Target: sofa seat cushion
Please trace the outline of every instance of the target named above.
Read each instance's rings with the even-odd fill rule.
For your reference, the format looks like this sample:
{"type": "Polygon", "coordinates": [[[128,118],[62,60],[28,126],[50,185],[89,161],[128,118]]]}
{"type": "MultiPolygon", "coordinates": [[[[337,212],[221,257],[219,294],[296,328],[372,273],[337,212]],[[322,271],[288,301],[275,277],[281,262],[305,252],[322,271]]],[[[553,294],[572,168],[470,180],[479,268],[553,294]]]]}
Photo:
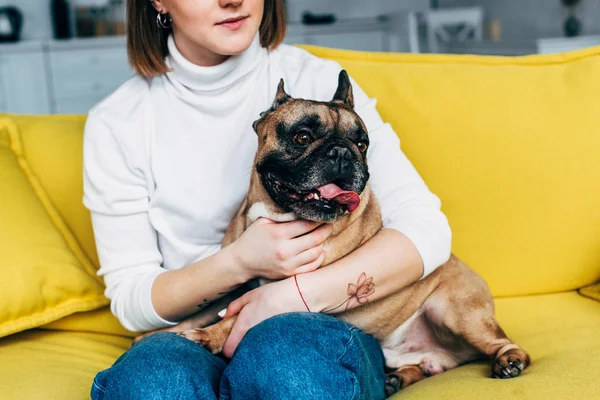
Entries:
{"type": "Polygon", "coordinates": [[[87,332],[109,334],[134,338],[141,333],[127,330],[112,313],[109,305],[99,309],[85,312],[78,312],[61,319],[39,327],[41,329],[65,331],[87,332]]]}
{"type": "Polygon", "coordinates": [[[0,397],[5,399],[20,400],[45,399],[89,399],[91,386],[96,373],[110,366],[130,345],[131,338],[114,335],[81,332],[53,331],[34,329],[0,339],[0,397]]]}
{"type": "MultiPolygon", "coordinates": [[[[452,370],[418,383],[398,394],[394,399],[410,398],[429,399],[462,399],[515,398],[538,399],[591,399],[600,392],[600,384],[597,378],[600,367],[600,303],[571,292],[566,293],[497,299],[497,317],[508,335],[526,349],[534,361],[521,377],[511,380],[495,380],[490,378],[490,362],[478,362],[452,370]]],[[[110,366],[129,346],[131,338],[106,334],[42,330],[32,330],[0,339],[0,392],[3,398],[19,399],[88,399],[93,378],[96,373],[110,366]]]]}

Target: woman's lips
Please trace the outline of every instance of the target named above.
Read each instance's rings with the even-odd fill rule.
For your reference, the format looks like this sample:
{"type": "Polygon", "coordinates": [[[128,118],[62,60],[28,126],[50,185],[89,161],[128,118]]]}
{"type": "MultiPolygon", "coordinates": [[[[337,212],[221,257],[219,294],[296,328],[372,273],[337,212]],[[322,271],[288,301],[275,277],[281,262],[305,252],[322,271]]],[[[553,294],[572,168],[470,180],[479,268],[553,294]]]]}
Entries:
{"type": "Polygon", "coordinates": [[[240,17],[230,18],[216,24],[218,26],[220,26],[226,28],[230,30],[237,30],[241,28],[244,22],[248,17],[249,16],[242,16],[244,17],[240,17]]]}

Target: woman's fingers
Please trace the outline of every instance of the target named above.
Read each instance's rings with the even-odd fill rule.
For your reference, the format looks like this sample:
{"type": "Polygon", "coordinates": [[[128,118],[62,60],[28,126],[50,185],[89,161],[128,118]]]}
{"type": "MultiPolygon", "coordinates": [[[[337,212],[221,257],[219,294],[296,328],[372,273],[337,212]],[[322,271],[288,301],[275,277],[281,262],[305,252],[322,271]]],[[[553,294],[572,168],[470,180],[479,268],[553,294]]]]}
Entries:
{"type": "Polygon", "coordinates": [[[293,238],[304,235],[309,232],[313,231],[316,228],[323,224],[322,222],[316,222],[304,220],[300,220],[284,223],[283,223],[281,227],[282,233],[285,238],[293,238]]]}
{"type": "Polygon", "coordinates": [[[322,252],[321,253],[317,259],[313,261],[298,268],[294,271],[294,275],[296,275],[304,273],[311,272],[317,269],[321,266],[325,259],[325,254],[326,253],[322,252]]]}
{"type": "Polygon", "coordinates": [[[223,353],[227,358],[231,359],[238,345],[245,335],[248,330],[249,330],[250,326],[245,320],[244,316],[242,315],[237,318],[231,331],[224,345],[223,353]]]}
{"type": "Polygon", "coordinates": [[[330,235],[332,230],[332,224],[323,224],[313,231],[305,235],[296,238],[291,241],[291,248],[292,252],[296,254],[300,254],[309,249],[322,245],[327,239],[330,235]]]}
{"type": "Polygon", "coordinates": [[[251,298],[251,293],[253,292],[248,292],[239,298],[230,303],[228,307],[227,306],[226,311],[223,315],[222,311],[218,313],[221,318],[228,318],[232,317],[236,315],[250,302],[251,298]]]}
{"type": "Polygon", "coordinates": [[[296,267],[300,267],[304,266],[313,262],[319,258],[323,252],[324,246],[324,242],[312,248],[305,250],[296,256],[295,260],[296,267]]]}

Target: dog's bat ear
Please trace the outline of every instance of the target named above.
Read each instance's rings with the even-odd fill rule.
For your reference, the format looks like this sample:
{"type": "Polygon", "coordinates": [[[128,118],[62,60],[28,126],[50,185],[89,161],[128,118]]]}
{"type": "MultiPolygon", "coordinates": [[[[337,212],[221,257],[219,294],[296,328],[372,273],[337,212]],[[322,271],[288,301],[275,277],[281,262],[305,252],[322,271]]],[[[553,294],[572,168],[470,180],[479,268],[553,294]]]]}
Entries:
{"type": "Polygon", "coordinates": [[[258,129],[260,124],[266,116],[274,111],[280,106],[288,101],[291,97],[285,92],[284,85],[284,80],[280,79],[277,90],[276,94],[275,99],[270,109],[267,110],[260,113],[259,117],[260,118],[253,122],[252,126],[255,132],[258,133],[258,129]]]}
{"type": "Polygon", "coordinates": [[[278,86],[274,102],[272,107],[273,111],[283,104],[287,102],[290,98],[290,97],[285,91],[284,85],[284,81],[285,80],[281,79],[278,86]]]}
{"type": "Polygon", "coordinates": [[[352,86],[348,75],[346,71],[342,70],[339,74],[338,83],[338,87],[334,96],[333,101],[341,102],[351,108],[354,108],[354,102],[352,86]]]}
{"type": "MultiPolygon", "coordinates": [[[[258,134],[258,126],[262,118],[255,120],[252,125],[254,131],[258,134]]],[[[261,118],[263,114],[264,113],[261,113],[261,118]]]]}

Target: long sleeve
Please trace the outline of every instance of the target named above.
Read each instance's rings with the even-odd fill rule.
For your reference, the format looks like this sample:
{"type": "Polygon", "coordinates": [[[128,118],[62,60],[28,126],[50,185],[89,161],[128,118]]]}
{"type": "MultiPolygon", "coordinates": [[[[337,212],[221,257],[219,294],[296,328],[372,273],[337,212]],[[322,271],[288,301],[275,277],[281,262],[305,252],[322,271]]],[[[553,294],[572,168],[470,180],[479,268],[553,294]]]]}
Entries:
{"type": "Polygon", "coordinates": [[[151,299],[151,290],[155,277],[167,271],[161,267],[162,257],[157,245],[157,233],[150,224],[148,212],[149,200],[146,178],[134,155],[123,142],[132,138],[119,137],[120,141],[100,116],[92,111],[86,123],[84,135],[84,204],[91,212],[94,233],[101,267],[97,273],[104,278],[106,289],[105,294],[111,301],[111,310],[124,327],[132,331],[144,331],[175,324],[160,317],[154,310],[151,299]]]}

